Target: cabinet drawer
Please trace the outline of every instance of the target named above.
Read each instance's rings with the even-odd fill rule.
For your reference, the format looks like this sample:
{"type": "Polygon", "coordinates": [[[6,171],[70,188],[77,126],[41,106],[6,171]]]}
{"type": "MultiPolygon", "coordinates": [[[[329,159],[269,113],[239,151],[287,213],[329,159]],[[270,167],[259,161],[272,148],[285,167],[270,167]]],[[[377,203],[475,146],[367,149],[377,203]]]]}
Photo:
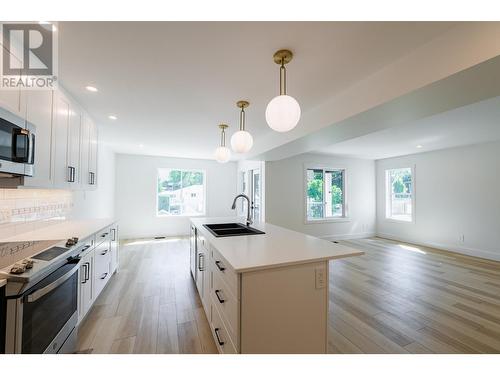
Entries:
{"type": "Polygon", "coordinates": [[[227,265],[225,260],[223,259],[215,248],[211,247],[211,267],[215,275],[219,276],[225,283],[229,289],[232,294],[238,299],[240,298],[238,291],[238,275],[230,269],[227,265]]]}
{"type": "Polygon", "coordinates": [[[94,262],[95,266],[94,270],[95,290],[95,296],[97,297],[102,290],[112,274],[110,269],[111,263],[111,254],[110,249],[109,242],[103,242],[95,248],[94,262]]]}
{"type": "Polygon", "coordinates": [[[224,324],[216,307],[212,302],[211,313],[211,329],[216,345],[218,349],[221,354],[236,354],[238,353],[230,338],[230,337],[224,324]]]}
{"type": "Polygon", "coordinates": [[[226,327],[227,328],[233,342],[237,343],[238,339],[239,325],[238,327],[239,306],[239,302],[231,292],[225,282],[213,271],[213,286],[210,291],[212,300],[212,304],[216,306],[226,327]]]}
{"type": "Polygon", "coordinates": [[[97,245],[105,241],[110,239],[110,235],[111,231],[109,227],[102,230],[96,234],[96,245],[97,245]]]}

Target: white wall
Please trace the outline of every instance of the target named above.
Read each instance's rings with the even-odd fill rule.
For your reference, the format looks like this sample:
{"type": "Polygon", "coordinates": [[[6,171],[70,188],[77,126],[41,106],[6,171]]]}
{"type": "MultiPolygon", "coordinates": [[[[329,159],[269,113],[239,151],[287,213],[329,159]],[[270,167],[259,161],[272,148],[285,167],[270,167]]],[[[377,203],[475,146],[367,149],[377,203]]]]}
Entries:
{"type": "Polygon", "coordinates": [[[83,191],[73,191],[73,202],[74,206],[71,213],[71,219],[111,218],[115,216],[115,202],[114,198],[115,190],[115,153],[103,142],[99,144],[98,155],[97,178],[97,187],[95,190],[83,191]]]}
{"type": "Polygon", "coordinates": [[[325,155],[313,154],[304,154],[278,161],[266,162],[266,221],[270,223],[315,236],[330,239],[365,237],[375,234],[375,161],[350,158],[343,158],[325,155]],[[349,207],[349,220],[343,222],[305,223],[305,197],[304,166],[308,164],[314,164],[332,167],[345,168],[347,185],[346,194],[349,207]]]}
{"type": "Polygon", "coordinates": [[[500,260],[500,142],[495,142],[381,160],[376,161],[377,189],[377,236],[391,238],[481,257],[500,260]],[[403,166],[415,166],[415,195],[416,205],[415,214],[416,218],[414,223],[396,223],[385,220],[385,170],[403,166]],[[464,241],[459,240],[463,234],[464,241]]]}
{"type": "Polygon", "coordinates": [[[209,160],[188,159],[118,154],[116,158],[116,216],[119,221],[122,238],[135,238],[159,236],[187,235],[189,231],[189,217],[156,217],[156,210],[157,168],[174,168],[201,169],[205,170],[207,183],[206,192],[206,216],[235,216],[235,211],[231,210],[231,205],[236,193],[236,175],[237,165],[233,162],[222,164],[209,160]]]}

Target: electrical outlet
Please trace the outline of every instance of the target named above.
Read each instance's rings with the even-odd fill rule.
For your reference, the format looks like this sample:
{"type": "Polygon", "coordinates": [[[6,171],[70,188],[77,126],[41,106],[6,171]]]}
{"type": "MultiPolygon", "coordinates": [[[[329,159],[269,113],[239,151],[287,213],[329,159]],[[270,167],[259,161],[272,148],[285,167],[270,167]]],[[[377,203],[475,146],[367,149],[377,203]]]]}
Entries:
{"type": "Polygon", "coordinates": [[[315,285],[316,289],[320,289],[325,288],[326,284],[326,273],[325,268],[316,268],[315,271],[315,285]]]}

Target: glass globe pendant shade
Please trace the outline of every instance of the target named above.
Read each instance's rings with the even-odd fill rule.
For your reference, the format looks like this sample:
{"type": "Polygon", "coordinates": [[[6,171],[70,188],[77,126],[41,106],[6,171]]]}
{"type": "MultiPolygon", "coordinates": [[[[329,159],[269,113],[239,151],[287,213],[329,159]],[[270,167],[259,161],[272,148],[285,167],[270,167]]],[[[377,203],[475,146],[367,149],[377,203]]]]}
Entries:
{"type": "Polygon", "coordinates": [[[301,112],[300,106],[296,99],[288,95],[279,95],[272,99],[267,106],[265,114],[268,125],[274,130],[280,132],[287,132],[294,128],[300,120],[301,112]]]}
{"type": "Polygon", "coordinates": [[[231,154],[231,152],[229,148],[224,146],[220,146],[216,148],[214,155],[216,160],[220,163],[225,163],[229,161],[231,154]]]}
{"type": "Polygon", "coordinates": [[[250,133],[244,130],[240,130],[233,134],[231,138],[231,146],[233,151],[237,153],[245,153],[249,151],[252,147],[253,145],[253,138],[250,133]]]}

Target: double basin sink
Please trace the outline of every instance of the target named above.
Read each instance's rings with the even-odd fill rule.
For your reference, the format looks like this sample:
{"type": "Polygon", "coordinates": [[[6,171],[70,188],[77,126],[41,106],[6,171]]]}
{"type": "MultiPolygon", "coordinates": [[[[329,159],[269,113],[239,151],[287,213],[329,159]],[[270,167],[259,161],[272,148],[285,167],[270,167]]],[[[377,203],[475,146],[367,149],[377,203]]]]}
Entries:
{"type": "Polygon", "coordinates": [[[250,227],[240,223],[221,223],[219,224],[204,224],[203,226],[212,234],[216,237],[221,237],[240,236],[251,235],[264,234],[266,233],[254,228],[250,227]]]}

